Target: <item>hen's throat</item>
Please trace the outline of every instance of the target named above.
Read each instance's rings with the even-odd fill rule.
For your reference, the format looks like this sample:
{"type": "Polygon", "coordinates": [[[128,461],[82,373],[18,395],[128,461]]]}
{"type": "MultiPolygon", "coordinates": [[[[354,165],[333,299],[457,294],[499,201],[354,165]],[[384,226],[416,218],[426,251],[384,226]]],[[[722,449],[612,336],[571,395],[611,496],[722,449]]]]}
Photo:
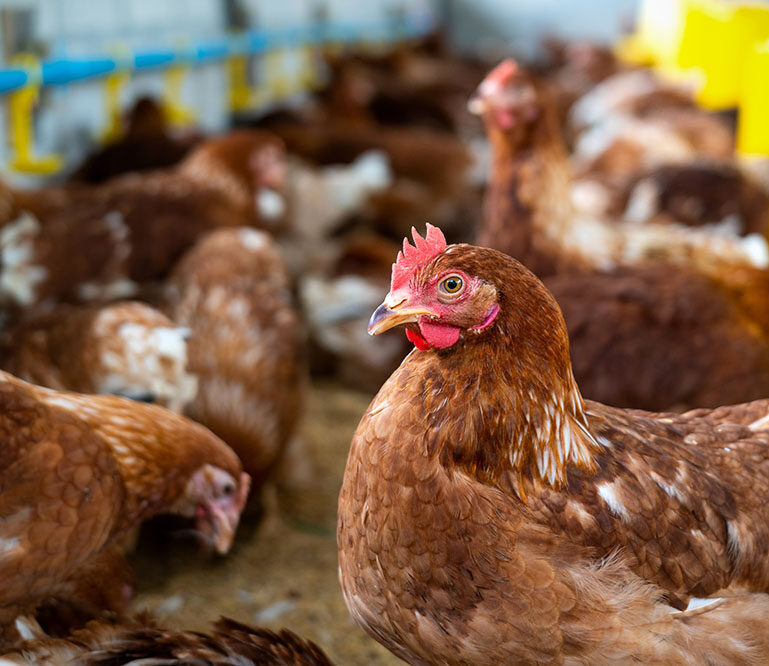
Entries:
{"type": "Polygon", "coordinates": [[[455,348],[440,352],[414,352],[401,369],[410,373],[409,383],[416,382],[415,393],[427,418],[423,454],[436,458],[447,469],[460,470],[485,483],[499,486],[516,493],[521,500],[526,500],[525,487],[542,485],[558,487],[566,483],[570,465],[591,471],[595,468],[594,457],[600,447],[590,432],[583,401],[568,362],[568,346],[566,359],[560,358],[561,350],[515,340],[501,327],[482,341],[469,340],[460,342],[455,348]]]}

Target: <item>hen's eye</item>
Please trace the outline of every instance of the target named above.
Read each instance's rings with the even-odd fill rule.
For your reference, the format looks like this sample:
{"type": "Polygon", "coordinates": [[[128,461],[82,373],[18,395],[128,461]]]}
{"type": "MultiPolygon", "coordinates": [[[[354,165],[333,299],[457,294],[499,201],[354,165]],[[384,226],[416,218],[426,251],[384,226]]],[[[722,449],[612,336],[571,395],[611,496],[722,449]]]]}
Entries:
{"type": "Polygon", "coordinates": [[[234,488],[233,484],[229,483],[228,483],[223,487],[222,491],[225,496],[229,496],[234,492],[234,488]]]}
{"type": "Polygon", "coordinates": [[[458,276],[450,276],[442,281],[441,286],[442,290],[450,294],[454,294],[458,292],[462,289],[463,285],[463,280],[458,276]]]}

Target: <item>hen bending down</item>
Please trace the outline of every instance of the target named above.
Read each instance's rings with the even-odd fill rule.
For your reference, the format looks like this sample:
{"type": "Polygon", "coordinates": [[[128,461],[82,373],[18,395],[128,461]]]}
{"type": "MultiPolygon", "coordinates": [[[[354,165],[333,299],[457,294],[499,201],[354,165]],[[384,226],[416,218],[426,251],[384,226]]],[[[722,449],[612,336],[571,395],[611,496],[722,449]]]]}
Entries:
{"type": "Polygon", "coordinates": [[[400,324],[417,347],[383,386],[360,423],[352,443],[339,502],[338,534],[340,578],[348,608],[361,627],[399,656],[413,664],[614,663],[631,660],[659,663],[761,663],[769,659],[769,507],[769,400],[678,415],[615,409],[582,399],[572,375],[565,324],[555,301],[536,277],[515,260],[496,251],[465,245],[447,246],[439,230],[430,226],[425,240],[415,234],[415,248],[406,243],[393,269],[390,292],[370,320],[373,335],[400,324]],[[694,611],[680,612],[692,597],[706,597],[730,586],[749,591],[694,611]]]}
{"type": "Polygon", "coordinates": [[[222,554],[230,548],[250,483],[233,451],[203,427],[165,409],[111,396],[96,396],[59,392],[32,385],[0,372],[1,428],[4,445],[0,463],[0,573],[0,643],[17,639],[12,623],[18,615],[33,613],[39,604],[55,600],[75,604],[89,615],[105,608],[122,612],[131,597],[130,573],[121,554],[122,539],[149,517],[168,512],[196,519],[198,532],[222,554]]]}

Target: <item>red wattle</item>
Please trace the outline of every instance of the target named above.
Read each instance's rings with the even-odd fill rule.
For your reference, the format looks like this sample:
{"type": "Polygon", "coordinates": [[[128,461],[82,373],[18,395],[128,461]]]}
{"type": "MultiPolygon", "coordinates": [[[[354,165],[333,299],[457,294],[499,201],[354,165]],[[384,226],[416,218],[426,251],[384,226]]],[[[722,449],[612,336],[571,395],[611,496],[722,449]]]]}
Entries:
{"type": "Polygon", "coordinates": [[[423,338],[431,346],[440,349],[444,349],[450,347],[456,343],[460,335],[460,329],[454,326],[444,325],[434,323],[427,318],[423,318],[418,324],[423,338]]]}
{"type": "Polygon", "coordinates": [[[413,343],[417,349],[424,351],[430,349],[430,346],[427,342],[422,336],[415,332],[407,328],[406,331],[406,335],[409,341],[413,343]]]}

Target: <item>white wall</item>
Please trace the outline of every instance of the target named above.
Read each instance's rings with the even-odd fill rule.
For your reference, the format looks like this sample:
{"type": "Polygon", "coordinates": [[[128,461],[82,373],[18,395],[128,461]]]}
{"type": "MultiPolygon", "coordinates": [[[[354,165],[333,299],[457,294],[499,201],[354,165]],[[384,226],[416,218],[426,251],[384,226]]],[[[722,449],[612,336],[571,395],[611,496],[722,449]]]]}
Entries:
{"type": "Polygon", "coordinates": [[[624,23],[633,20],[638,0],[442,0],[443,14],[448,24],[451,37],[460,48],[467,50],[495,50],[513,47],[517,52],[527,55],[534,54],[543,36],[555,35],[567,38],[588,38],[604,42],[612,41],[619,33],[624,23]]]}
{"type": "MultiPolygon", "coordinates": [[[[0,0],[0,10],[15,7],[31,8],[34,12],[34,37],[51,58],[69,56],[113,55],[116,49],[142,49],[165,48],[220,37],[227,33],[224,0],[0,0]]],[[[38,154],[56,152],[65,156],[69,164],[74,163],[98,141],[106,125],[102,79],[45,88],[35,117],[36,147],[38,154]]],[[[433,7],[434,0],[241,0],[252,27],[273,28],[300,26],[311,22],[315,6],[326,4],[329,21],[368,23],[384,20],[391,16],[393,7],[407,5],[409,10],[433,7]]],[[[223,63],[192,69],[186,79],[183,92],[184,105],[195,109],[202,127],[211,132],[225,128],[229,119],[228,96],[226,75],[223,63]]],[[[136,75],[121,93],[124,107],[140,96],[149,93],[159,96],[164,86],[162,73],[153,72],[136,75]]],[[[9,174],[6,163],[8,158],[6,104],[0,104],[0,174],[16,182],[30,182],[30,177],[9,174]]],[[[289,68],[296,62],[295,54],[286,53],[289,68]]]]}

